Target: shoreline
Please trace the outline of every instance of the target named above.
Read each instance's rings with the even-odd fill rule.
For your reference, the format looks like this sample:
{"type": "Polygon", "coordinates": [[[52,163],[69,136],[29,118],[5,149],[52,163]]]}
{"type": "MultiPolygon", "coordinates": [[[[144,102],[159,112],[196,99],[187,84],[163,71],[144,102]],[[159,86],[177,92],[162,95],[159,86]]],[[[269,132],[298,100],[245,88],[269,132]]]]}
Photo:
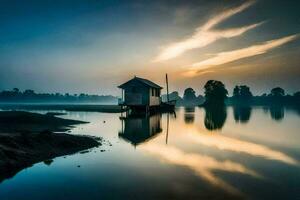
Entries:
{"type": "Polygon", "coordinates": [[[85,150],[102,145],[102,138],[98,138],[90,136],[74,135],[63,133],[54,133],[57,132],[69,130],[74,125],[88,122],[64,119],[49,115],[45,115],[34,113],[19,111],[2,111],[0,114],[0,183],[6,179],[12,177],[20,171],[31,166],[36,163],[44,161],[50,160],[56,157],[73,154],[85,150]]]}
{"type": "Polygon", "coordinates": [[[4,103],[0,103],[0,109],[5,110],[58,110],[71,111],[92,112],[116,113],[120,113],[124,111],[119,105],[107,105],[87,104],[33,104],[27,104],[9,103],[11,104],[4,103]]]}

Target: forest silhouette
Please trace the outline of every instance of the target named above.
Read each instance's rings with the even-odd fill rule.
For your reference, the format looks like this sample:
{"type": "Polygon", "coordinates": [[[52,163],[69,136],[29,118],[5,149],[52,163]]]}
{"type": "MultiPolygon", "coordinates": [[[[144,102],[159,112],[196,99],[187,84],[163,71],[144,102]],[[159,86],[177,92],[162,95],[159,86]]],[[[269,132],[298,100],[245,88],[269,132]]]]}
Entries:
{"type": "MultiPolygon", "coordinates": [[[[249,86],[245,85],[239,85],[235,86],[232,92],[233,96],[228,96],[228,91],[225,86],[221,81],[213,80],[209,80],[204,86],[204,95],[197,95],[194,89],[190,87],[186,88],[182,97],[181,97],[177,91],[174,91],[169,94],[169,101],[176,100],[176,106],[206,106],[213,105],[211,106],[222,105],[249,106],[253,105],[272,106],[289,106],[287,105],[299,106],[300,98],[300,91],[298,91],[293,94],[286,94],[285,90],[280,87],[276,87],[270,90],[270,92],[259,95],[253,95],[249,86]]],[[[67,93],[63,94],[59,93],[37,93],[33,90],[29,89],[22,91],[17,88],[13,88],[12,90],[5,90],[0,92],[0,103],[57,103],[107,103],[116,104],[118,100],[118,97],[111,95],[97,95],[95,94],[91,95],[83,93],[79,94],[71,94],[67,93]]],[[[167,101],[167,95],[165,93],[161,96],[163,102],[167,101]]]]}

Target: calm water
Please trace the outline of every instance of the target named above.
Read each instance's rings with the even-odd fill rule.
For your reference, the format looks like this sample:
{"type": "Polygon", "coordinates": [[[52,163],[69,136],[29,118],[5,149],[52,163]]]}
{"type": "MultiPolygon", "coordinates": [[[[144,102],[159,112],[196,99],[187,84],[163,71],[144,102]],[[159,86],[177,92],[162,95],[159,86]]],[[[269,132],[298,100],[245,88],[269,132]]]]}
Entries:
{"type": "Polygon", "coordinates": [[[50,164],[40,163],[22,171],[12,178],[0,183],[0,199],[29,199],[33,200],[48,199],[173,199],[222,199],[226,198],[275,199],[300,199],[300,113],[296,110],[252,108],[234,109],[230,107],[216,112],[206,111],[200,108],[181,108],[176,111],[176,116],[173,114],[155,115],[148,118],[120,118],[120,114],[93,113],[87,112],[69,112],[63,117],[88,121],[92,123],[77,126],[71,133],[100,136],[107,140],[103,146],[87,153],[83,153],[57,158],[50,164]]]}

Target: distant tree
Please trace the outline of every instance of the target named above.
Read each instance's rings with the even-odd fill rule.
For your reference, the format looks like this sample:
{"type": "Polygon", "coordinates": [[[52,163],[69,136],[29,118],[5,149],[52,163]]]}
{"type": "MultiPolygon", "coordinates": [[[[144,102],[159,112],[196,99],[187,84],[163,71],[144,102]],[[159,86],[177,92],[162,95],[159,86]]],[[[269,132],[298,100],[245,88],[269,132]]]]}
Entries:
{"type": "Polygon", "coordinates": [[[273,88],[271,91],[271,96],[276,97],[281,97],[285,95],[285,93],[284,89],[283,89],[279,87],[275,87],[277,88],[273,88]]]}
{"type": "Polygon", "coordinates": [[[300,91],[296,92],[292,95],[295,96],[293,97],[300,98],[300,91]]]}
{"type": "Polygon", "coordinates": [[[233,90],[233,97],[235,98],[239,98],[240,94],[240,87],[239,86],[235,86],[233,90]]]}
{"type": "Polygon", "coordinates": [[[118,98],[110,95],[94,95],[82,94],[80,99],[77,94],[73,95],[69,94],[70,93],[65,93],[65,95],[58,93],[36,93],[32,90],[29,89],[22,92],[17,88],[12,89],[14,90],[8,91],[0,91],[0,102],[11,102],[9,103],[16,102],[77,102],[111,102],[115,103],[117,99],[118,98]]]}
{"type": "Polygon", "coordinates": [[[245,85],[241,85],[240,88],[240,95],[242,99],[249,99],[253,97],[252,92],[251,92],[249,87],[245,85]]]}
{"type": "Polygon", "coordinates": [[[224,105],[224,102],[227,97],[228,93],[228,92],[225,87],[225,86],[222,82],[214,80],[208,80],[204,87],[205,91],[205,97],[206,99],[205,104],[208,105],[224,105]]]}
{"type": "Polygon", "coordinates": [[[13,88],[13,92],[15,93],[19,93],[21,91],[17,88],[13,88]]]}
{"type": "MultiPolygon", "coordinates": [[[[182,98],[180,97],[178,92],[176,91],[174,91],[170,93],[169,96],[169,100],[171,101],[176,100],[176,105],[182,105],[182,98]]],[[[168,98],[167,99],[167,94],[163,94],[162,96],[161,94],[162,101],[165,102],[166,102],[168,98]]]]}
{"type": "Polygon", "coordinates": [[[187,88],[186,90],[185,88],[183,99],[186,101],[194,101],[196,98],[195,91],[191,88],[187,88]]]}
{"type": "Polygon", "coordinates": [[[22,93],[25,95],[29,96],[30,95],[34,95],[35,94],[34,90],[28,90],[30,89],[26,90],[22,93]]]}
{"type": "Polygon", "coordinates": [[[234,90],[233,91],[233,97],[238,100],[245,100],[243,101],[251,99],[253,97],[252,92],[251,92],[249,87],[245,85],[240,85],[242,86],[235,86],[234,90]]]}
{"type": "Polygon", "coordinates": [[[174,100],[178,100],[182,97],[180,97],[178,92],[176,91],[172,92],[169,94],[169,100],[172,100],[170,101],[174,100]]]}
{"type": "Polygon", "coordinates": [[[204,103],[205,101],[205,97],[201,95],[198,95],[197,100],[198,105],[200,105],[204,103]]]}
{"type": "Polygon", "coordinates": [[[260,96],[263,97],[267,97],[267,95],[268,94],[264,93],[260,96]]]}

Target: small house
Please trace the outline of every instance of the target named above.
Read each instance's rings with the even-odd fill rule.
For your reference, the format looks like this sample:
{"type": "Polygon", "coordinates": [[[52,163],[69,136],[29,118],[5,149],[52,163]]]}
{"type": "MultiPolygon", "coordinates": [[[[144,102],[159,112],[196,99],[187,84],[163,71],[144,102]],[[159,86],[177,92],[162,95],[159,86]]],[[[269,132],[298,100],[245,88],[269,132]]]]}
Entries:
{"type": "Polygon", "coordinates": [[[134,77],[134,78],[118,86],[118,87],[122,89],[122,99],[119,103],[119,105],[123,106],[127,106],[131,108],[144,108],[147,110],[151,108],[160,106],[161,102],[161,97],[160,99],[161,91],[162,87],[146,79],[141,78],[137,77],[134,77]]]}

